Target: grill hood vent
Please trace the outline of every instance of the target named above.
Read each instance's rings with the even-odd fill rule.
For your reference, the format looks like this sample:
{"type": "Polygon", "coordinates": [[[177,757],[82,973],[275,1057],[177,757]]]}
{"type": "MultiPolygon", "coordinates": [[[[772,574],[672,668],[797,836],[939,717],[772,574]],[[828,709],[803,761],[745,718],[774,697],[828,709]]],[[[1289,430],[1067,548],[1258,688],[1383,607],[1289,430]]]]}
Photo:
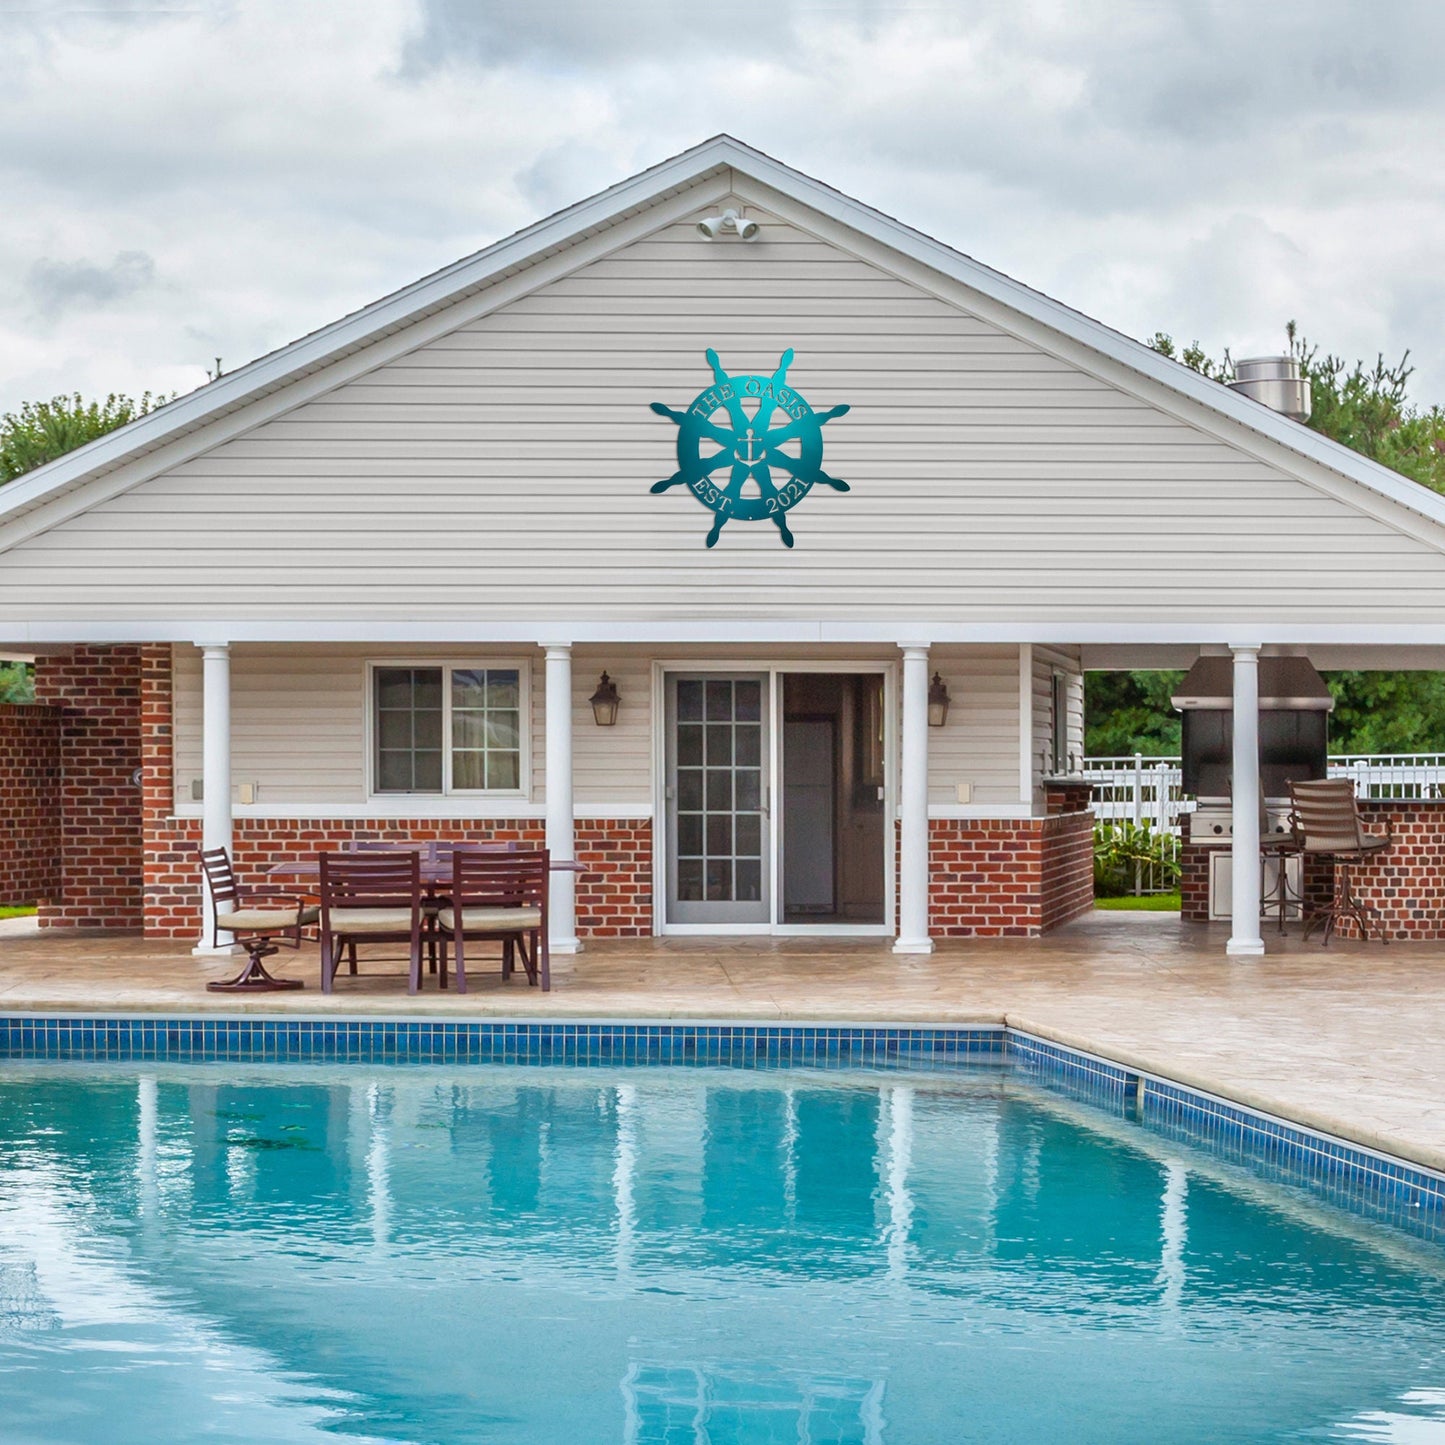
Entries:
{"type": "MultiPolygon", "coordinates": [[[[1260,710],[1331,712],[1335,702],[1322,677],[1306,657],[1267,657],[1258,659],[1260,710]]],[[[1171,701],[1177,710],[1231,710],[1233,703],[1233,660],[1227,656],[1208,656],[1199,658],[1189,671],[1171,701]]]]}

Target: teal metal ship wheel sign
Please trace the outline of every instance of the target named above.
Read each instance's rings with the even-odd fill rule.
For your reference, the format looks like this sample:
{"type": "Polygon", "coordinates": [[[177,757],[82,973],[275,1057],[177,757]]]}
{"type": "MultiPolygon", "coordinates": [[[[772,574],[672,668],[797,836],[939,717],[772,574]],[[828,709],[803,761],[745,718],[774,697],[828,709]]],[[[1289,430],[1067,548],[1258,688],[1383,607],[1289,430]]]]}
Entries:
{"type": "Polygon", "coordinates": [[[655,401],[650,409],[676,422],[678,472],[652,485],[653,494],[684,484],[715,517],[705,545],[714,546],[728,520],[773,521],[786,547],[795,544],[785,516],[820,482],[842,493],[850,490],[847,483],[824,472],[822,425],[849,412],[849,405],[838,405],[820,413],[786,383],[786,373],[795,356],[792,348],[785,351],[773,376],[752,375],[729,377],[711,348],[705,353],[714,375],[714,385],[698,395],[684,413],[655,401]]]}

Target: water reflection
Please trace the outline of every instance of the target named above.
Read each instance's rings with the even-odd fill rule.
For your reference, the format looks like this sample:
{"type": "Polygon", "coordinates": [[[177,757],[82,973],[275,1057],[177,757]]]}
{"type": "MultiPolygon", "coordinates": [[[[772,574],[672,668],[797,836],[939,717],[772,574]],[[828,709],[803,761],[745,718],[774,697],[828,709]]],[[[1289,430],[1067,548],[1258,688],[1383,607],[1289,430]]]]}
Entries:
{"type": "Polygon", "coordinates": [[[883,1381],[818,1378],[799,1380],[764,1366],[745,1372],[706,1372],[690,1368],[669,1369],[632,1365],[622,1383],[624,1418],[623,1445],[713,1445],[737,1439],[784,1442],[829,1442],[833,1445],[884,1445],[883,1381]]]}
{"type": "Polygon", "coordinates": [[[1434,1405],[1406,1393],[1444,1375],[1445,1297],[1436,1254],[1351,1224],[1334,1231],[1281,1197],[1230,1188],[1194,1157],[1113,1137],[999,1079],[946,1081],[623,1071],[296,1070],[240,1077],[200,1068],[160,1072],[16,1070],[0,1079],[0,1378],[31,1438],[85,1438],[85,1429],[44,1430],[59,1398],[117,1442],[194,1438],[185,1421],[216,1420],[211,1438],[544,1441],[933,1441],[1006,1420],[1018,1438],[1127,1438],[1218,1439],[1285,1438],[1297,1428],[1370,1440],[1414,1437],[1365,1433],[1440,1423],[1434,1405]],[[130,1393],[144,1377],[147,1400],[130,1427],[130,1393]]]}

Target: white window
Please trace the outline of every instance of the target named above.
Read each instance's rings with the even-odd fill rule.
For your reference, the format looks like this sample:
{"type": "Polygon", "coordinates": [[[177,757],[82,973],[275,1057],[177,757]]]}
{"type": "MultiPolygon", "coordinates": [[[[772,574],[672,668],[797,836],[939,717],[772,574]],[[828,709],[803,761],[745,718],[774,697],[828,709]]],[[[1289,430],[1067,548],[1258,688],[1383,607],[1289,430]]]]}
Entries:
{"type": "Polygon", "coordinates": [[[1068,679],[1065,673],[1055,670],[1051,679],[1051,756],[1052,771],[1057,776],[1071,773],[1073,760],[1068,752],[1068,679]]]}
{"type": "Polygon", "coordinates": [[[373,663],[370,690],[373,792],[377,794],[429,794],[478,793],[524,795],[527,764],[527,669],[522,665],[458,665],[373,663]]]}

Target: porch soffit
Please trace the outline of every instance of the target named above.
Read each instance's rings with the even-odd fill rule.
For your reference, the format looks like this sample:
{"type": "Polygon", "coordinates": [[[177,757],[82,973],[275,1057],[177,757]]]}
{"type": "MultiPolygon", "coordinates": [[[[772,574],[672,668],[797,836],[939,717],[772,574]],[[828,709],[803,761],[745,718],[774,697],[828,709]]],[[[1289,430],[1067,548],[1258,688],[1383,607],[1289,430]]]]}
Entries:
{"type": "Polygon", "coordinates": [[[722,195],[734,192],[899,277],[1373,517],[1445,553],[1445,499],[1152,351],[1147,347],[724,135],[631,178],[305,337],[5,487],[0,502],[0,549],[13,545],[238,434],[344,383],[472,318],[495,309],[722,195]]]}

